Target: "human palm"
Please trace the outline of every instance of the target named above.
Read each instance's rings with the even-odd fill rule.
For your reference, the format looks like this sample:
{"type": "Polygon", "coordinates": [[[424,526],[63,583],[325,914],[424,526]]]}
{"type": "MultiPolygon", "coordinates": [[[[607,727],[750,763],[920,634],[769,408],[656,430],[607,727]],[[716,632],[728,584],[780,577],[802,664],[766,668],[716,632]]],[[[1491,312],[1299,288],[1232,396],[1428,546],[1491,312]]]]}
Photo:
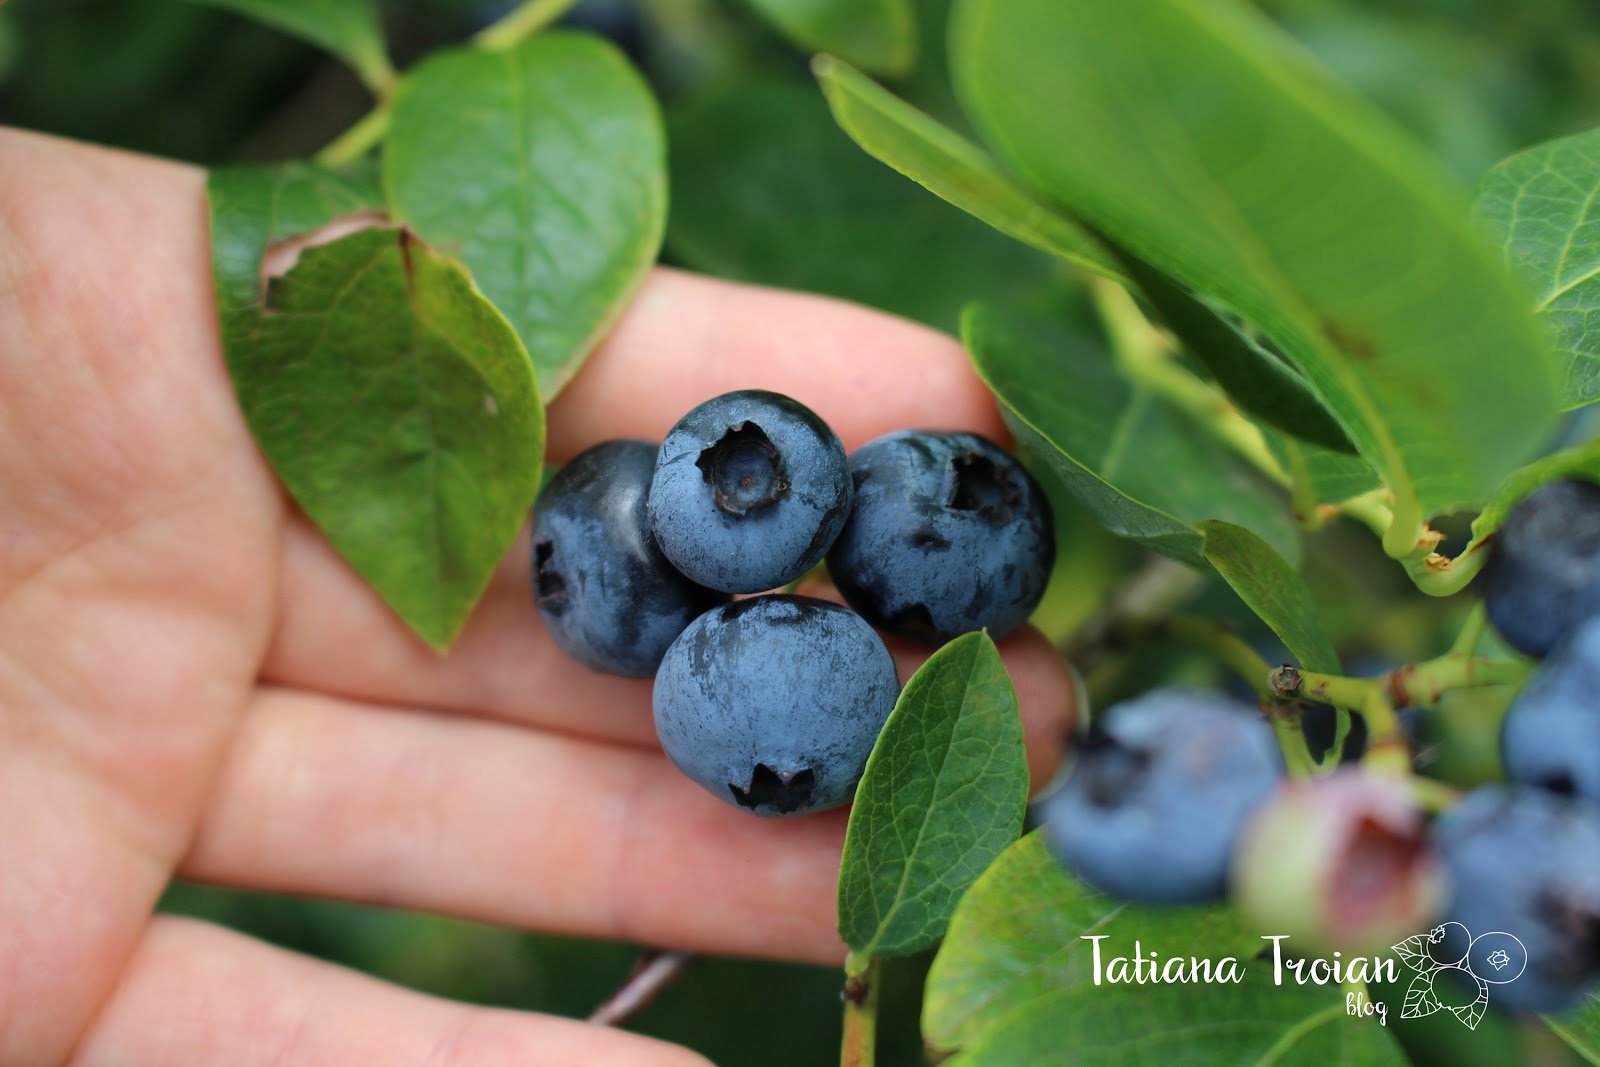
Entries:
{"type": "MultiPolygon", "coordinates": [[[[221,360],[213,313],[202,174],[187,167],[16,133],[0,133],[0,1064],[666,1064],[700,1062],[685,1050],[577,1022],[441,1002],[199,922],[152,913],[171,877],[437,911],[507,925],[714,952],[836,963],[843,957],[830,915],[844,821],[840,812],[777,823],[753,819],[706,797],[675,773],[653,743],[647,682],[594,675],[561,656],[529,604],[525,551],[509,555],[454,652],[440,658],[409,635],[286,499],[242,424],[221,360]]],[[[553,462],[611,436],[658,437],[688,407],[728,388],[758,386],[790,392],[818,410],[851,447],[890,429],[927,424],[1004,435],[994,408],[949,339],[883,315],[816,298],[750,289],[664,271],[652,276],[617,329],[550,411],[553,462]]],[[[1002,646],[1019,690],[1036,780],[1054,766],[1072,706],[1063,667],[1037,634],[1021,634],[1002,646]]],[[[917,656],[898,652],[903,676],[917,656]]]]}

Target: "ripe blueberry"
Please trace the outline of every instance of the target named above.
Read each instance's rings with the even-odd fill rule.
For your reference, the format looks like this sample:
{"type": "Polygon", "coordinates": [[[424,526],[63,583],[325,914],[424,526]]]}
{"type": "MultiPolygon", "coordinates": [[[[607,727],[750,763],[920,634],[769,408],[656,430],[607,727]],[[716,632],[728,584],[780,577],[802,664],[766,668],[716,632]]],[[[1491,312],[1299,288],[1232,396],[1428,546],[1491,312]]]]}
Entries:
{"type": "Polygon", "coordinates": [[[899,692],[893,661],[880,638],[857,614],[839,605],[807,597],[770,595],[746,599],[712,610],[697,618],[669,649],[656,676],[653,698],[655,725],[664,750],[682,772],[723,801],[768,817],[833,807],[849,800],[899,692]]]}
{"type": "Polygon", "coordinates": [[[840,441],[821,419],[798,402],[775,393],[749,390],[725,394],[699,405],[680,420],[662,444],[648,500],[649,517],[661,550],[679,570],[703,585],[733,593],[757,592],[777,588],[805,573],[823,558],[849,514],[852,492],[847,462],[840,441]]]}
{"type": "Polygon", "coordinates": [[[986,627],[998,639],[1024,623],[1043,595],[1054,558],[1055,545],[1049,508],[1040,487],[1010,455],[976,434],[904,430],[878,439],[857,450],[849,460],[855,487],[855,508],[828,557],[829,574],[847,601],[877,627],[897,636],[934,644],[986,627]]]}
{"type": "MultiPolygon", "coordinates": [[[[1452,888],[1447,915],[1478,939],[1492,933],[1511,934],[1526,947],[1527,967],[1514,981],[1496,985],[1491,1002],[1518,1011],[1554,1011],[1571,1005],[1600,972],[1600,810],[1581,800],[1537,790],[1486,786],[1473,791],[1434,825],[1433,844],[1446,862],[1452,888]]],[[[1487,970],[1478,977],[1495,981],[1487,970]]]]}
{"type": "Polygon", "coordinates": [[[1249,815],[1269,796],[1282,777],[1282,761],[1272,731],[1252,709],[1214,695],[1162,689],[1109,709],[1078,753],[1077,762],[1062,787],[1042,803],[1042,822],[1056,854],[1089,884],[1116,897],[1147,904],[1182,904],[1215,899],[1224,894],[1233,847],[1249,815]]]}
{"type": "Polygon", "coordinates": [[[672,640],[699,614],[727,597],[698,586],[673,569],[656,546],[647,521],[645,501],[657,450],[648,442],[622,440],[602,443],[587,450],[553,476],[541,493],[533,518],[533,580],[537,608],[554,640],[567,654],[596,670],[634,677],[650,677],[672,640]]]}
{"type": "Polygon", "coordinates": [[[1502,722],[1501,753],[1507,777],[1518,783],[1576,795],[1600,803],[1600,618],[1587,621],[1548,657],[1537,674],[1517,696],[1502,722]]]}
{"type": "Polygon", "coordinates": [[[1487,615],[1501,637],[1512,647],[1528,655],[1542,658],[1591,615],[1600,614],[1600,486],[1587,482],[1566,480],[1546,483],[1515,506],[1496,534],[1490,557],[1480,578],[1487,615]]]}

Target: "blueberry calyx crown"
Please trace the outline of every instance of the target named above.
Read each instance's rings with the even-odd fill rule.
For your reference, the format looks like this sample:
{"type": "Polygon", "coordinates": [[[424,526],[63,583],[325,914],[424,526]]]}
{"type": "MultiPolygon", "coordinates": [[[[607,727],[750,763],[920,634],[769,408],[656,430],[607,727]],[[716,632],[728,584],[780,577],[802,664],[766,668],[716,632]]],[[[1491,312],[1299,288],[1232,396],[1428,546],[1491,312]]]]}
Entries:
{"type": "Polygon", "coordinates": [[[722,511],[735,517],[743,517],[753,510],[773,505],[790,491],[790,483],[783,466],[781,454],[761,428],[753,422],[746,421],[729,429],[719,441],[702,451],[695,463],[712,489],[715,504],[722,511]]]}
{"type": "Polygon", "coordinates": [[[565,578],[553,566],[554,543],[549,537],[539,537],[534,544],[534,568],[535,600],[539,606],[555,614],[559,614],[567,608],[568,598],[565,578]]]}
{"type": "Polygon", "coordinates": [[[967,451],[951,458],[945,490],[945,506],[950,509],[973,511],[997,528],[1007,525],[1012,519],[1012,510],[1022,499],[1021,490],[1006,473],[989,458],[974,451],[967,451]]]}
{"type": "Polygon", "coordinates": [[[1081,772],[1085,784],[1087,801],[1097,808],[1116,809],[1143,787],[1152,759],[1149,752],[1123,744],[1103,733],[1091,732],[1080,745],[1081,772]]]}
{"type": "Polygon", "coordinates": [[[738,804],[749,809],[766,807],[783,814],[795,812],[810,804],[816,781],[814,772],[808,767],[794,772],[779,772],[760,762],[754,768],[748,785],[744,787],[729,782],[729,788],[738,804]]]}

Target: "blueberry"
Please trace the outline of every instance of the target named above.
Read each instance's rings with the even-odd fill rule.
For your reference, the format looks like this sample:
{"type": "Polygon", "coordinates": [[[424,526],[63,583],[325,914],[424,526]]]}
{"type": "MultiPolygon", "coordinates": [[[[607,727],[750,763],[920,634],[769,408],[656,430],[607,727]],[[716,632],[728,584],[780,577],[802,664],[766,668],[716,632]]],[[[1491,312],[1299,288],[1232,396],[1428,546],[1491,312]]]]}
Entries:
{"type": "Polygon", "coordinates": [[[1041,814],[1047,837],[1059,857],[1088,883],[1115,897],[1146,904],[1181,904],[1217,899],[1226,891],[1231,854],[1248,817],[1269,796],[1282,778],[1282,762],[1272,731],[1253,709],[1214,695],[1162,689],[1107,710],[1078,754],[1077,763],[1060,789],[1043,802],[1041,814]]]}
{"type": "Polygon", "coordinates": [[[1043,595],[1054,558],[1055,544],[1049,507],[1039,486],[1013,458],[985,438],[969,433],[903,431],[877,439],[852,454],[850,465],[856,492],[855,508],[827,559],[830,576],[847,601],[877,627],[897,636],[937,645],[966,632],[987,628],[996,639],[1023,625],[1043,595]]]}
{"type": "Polygon", "coordinates": [[[1445,860],[1452,886],[1447,918],[1464,926],[1476,940],[1492,933],[1509,934],[1526,946],[1527,968],[1512,981],[1501,981],[1486,971],[1478,976],[1495,984],[1490,1002],[1517,1011],[1555,1011],[1571,1005],[1600,973],[1600,810],[1583,801],[1538,790],[1487,786],[1473,791],[1435,824],[1432,843],[1445,860]]]}
{"type": "Polygon", "coordinates": [[[735,594],[775,589],[802,575],[820,561],[842,528],[851,506],[852,491],[847,462],[839,439],[814,413],[796,401],[772,392],[749,390],[725,394],[699,405],[679,421],[662,444],[648,500],[650,520],[663,552],[679,570],[704,585],[735,594]]]}
{"type": "Polygon", "coordinates": [[[1547,483],[1519,502],[1499,528],[1480,580],[1488,616],[1500,636],[1512,647],[1532,657],[1543,657],[1588,618],[1600,612],[1600,486],[1588,482],[1567,480],[1547,483]]]}
{"type": "Polygon", "coordinates": [[[621,675],[649,678],[674,639],[697,615],[728,597],[698,586],[672,568],[653,541],[644,502],[655,463],[656,448],[647,442],[623,440],[603,443],[588,449],[556,474],[543,489],[533,516],[533,578],[537,608],[555,642],[569,655],[593,669],[621,675]]]}
{"type": "Polygon", "coordinates": [[[1503,722],[1501,738],[1502,760],[1508,777],[1515,782],[1578,795],[1600,803],[1600,617],[1586,622],[1548,657],[1537,674],[1514,700],[1503,722]]]}
{"type": "Polygon", "coordinates": [[[690,625],[668,651],[656,676],[653,699],[656,729],[666,753],[685,774],[721,800],[765,817],[836,807],[851,797],[874,743],[899,695],[894,663],[880,638],[857,614],[839,605],[807,597],[769,595],[741,600],[703,614],[690,625]]]}

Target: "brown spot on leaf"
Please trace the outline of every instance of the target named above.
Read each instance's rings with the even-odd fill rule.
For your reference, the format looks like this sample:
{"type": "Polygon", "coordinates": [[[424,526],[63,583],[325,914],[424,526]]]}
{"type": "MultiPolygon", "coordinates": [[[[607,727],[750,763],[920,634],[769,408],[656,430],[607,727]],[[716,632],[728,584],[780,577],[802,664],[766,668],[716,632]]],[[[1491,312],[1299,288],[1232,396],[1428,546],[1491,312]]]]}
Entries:
{"type": "Polygon", "coordinates": [[[1322,331],[1334,346],[1354,358],[1364,361],[1374,359],[1378,353],[1370,340],[1335,319],[1324,319],[1321,324],[1322,331]]]}

